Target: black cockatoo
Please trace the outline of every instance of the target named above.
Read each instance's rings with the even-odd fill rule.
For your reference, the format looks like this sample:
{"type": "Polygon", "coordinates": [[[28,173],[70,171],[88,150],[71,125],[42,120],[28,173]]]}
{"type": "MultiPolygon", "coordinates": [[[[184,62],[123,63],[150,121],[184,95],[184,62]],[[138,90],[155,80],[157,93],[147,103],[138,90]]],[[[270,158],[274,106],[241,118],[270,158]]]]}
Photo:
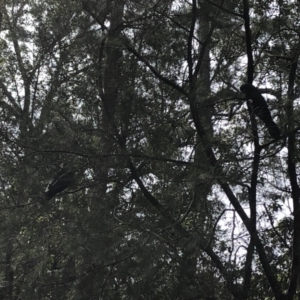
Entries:
{"type": "Polygon", "coordinates": [[[249,83],[244,83],[240,88],[241,92],[245,94],[247,98],[247,99],[252,100],[252,105],[254,113],[263,121],[267,128],[272,138],[276,139],[280,137],[281,133],[278,127],[274,121],[273,120],[267,104],[264,98],[260,92],[258,88],[254,87],[253,85],[249,83]]]}
{"type": "Polygon", "coordinates": [[[45,191],[45,194],[46,200],[49,200],[57,194],[61,192],[71,183],[73,179],[74,173],[67,168],[67,164],[63,162],[60,166],[60,170],[57,173],[49,183],[45,191]]]}

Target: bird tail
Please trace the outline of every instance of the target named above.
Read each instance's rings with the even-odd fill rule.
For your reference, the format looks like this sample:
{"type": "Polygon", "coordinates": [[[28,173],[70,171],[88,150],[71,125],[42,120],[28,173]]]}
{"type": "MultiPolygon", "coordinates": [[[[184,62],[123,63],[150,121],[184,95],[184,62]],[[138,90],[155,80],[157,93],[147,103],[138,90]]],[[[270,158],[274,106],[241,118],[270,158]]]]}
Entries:
{"type": "Polygon", "coordinates": [[[45,204],[52,198],[48,198],[50,197],[45,193],[44,192],[41,196],[40,194],[40,201],[39,199],[40,204],[44,205],[45,204]]]}
{"type": "Polygon", "coordinates": [[[281,133],[280,129],[278,127],[274,121],[272,119],[272,122],[268,122],[267,126],[269,133],[270,134],[272,138],[277,139],[280,137],[281,133]]]}

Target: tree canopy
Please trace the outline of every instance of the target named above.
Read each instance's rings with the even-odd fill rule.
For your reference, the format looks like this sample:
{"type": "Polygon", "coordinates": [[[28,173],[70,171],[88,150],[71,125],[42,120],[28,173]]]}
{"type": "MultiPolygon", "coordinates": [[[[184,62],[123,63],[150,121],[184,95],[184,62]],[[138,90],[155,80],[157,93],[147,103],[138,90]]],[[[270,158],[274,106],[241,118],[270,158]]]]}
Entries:
{"type": "Polygon", "coordinates": [[[180,300],[267,299],[285,300],[298,299],[300,292],[300,193],[299,185],[300,75],[298,65],[300,50],[300,1],[150,0],[64,0],[7,0],[0,2],[0,212],[1,223],[0,248],[0,300],[25,299],[176,299],[180,300]],[[242,93],[239,88],[244,84],[254,87],[255,93],[242,93]],[[52,194],[45,194],[45,190],[52,178],[52,194]]]}

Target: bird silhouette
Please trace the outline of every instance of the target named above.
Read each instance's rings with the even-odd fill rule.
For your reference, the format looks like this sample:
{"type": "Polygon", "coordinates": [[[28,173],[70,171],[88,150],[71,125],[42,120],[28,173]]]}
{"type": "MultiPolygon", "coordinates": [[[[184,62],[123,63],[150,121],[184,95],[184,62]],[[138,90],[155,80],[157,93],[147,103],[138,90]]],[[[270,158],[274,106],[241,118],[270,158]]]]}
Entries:
{"type": "Polygon", "coordinates": [[[244,83],[240,88],[241,92],[245,94],[247,98],[247,99],[252,100],[251,103],[254,113],[263,121],[267,128],[272,138],[277,139],[279,138],[281,134],[280,130],[276,124],[273,120],[269,109],[265,99],[264,98],[258,88],[254,87],[253,85],[249,83],[244,83]]]}
{"type": "Polygon", "coordinates": [[[52,198],[57,194],[65,190],[72,181],[74,176],[73,172],[69,170],[66,163],[62,163],[59,170],[49,183],[45,191],[45,196],[46,200],[50,200],[52,198]]]}

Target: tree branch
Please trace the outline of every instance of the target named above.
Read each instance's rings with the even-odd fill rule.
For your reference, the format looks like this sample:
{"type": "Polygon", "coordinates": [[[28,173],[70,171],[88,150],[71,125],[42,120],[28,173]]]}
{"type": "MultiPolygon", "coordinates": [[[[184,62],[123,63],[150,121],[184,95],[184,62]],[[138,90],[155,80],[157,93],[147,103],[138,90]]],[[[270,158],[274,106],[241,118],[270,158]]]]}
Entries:
{"type": "MultiPolygon", "coordinates": [[[[290,281],[287,295],[287,299],[293,299],[296,292],[298,279],[299,275],[300,261],[300,198],[300,191],[298,183],[297,175],[296,158],[296,132],[292,132],[288,138],[288,173],[291,185],[292,191],[292,195],[294,210],[294,225],[293,223],[294,230],[293,234],[292,259],[292,265],[290,277],[290,281]]],[[[289,129],[294,128],[294,110],[293,106],[294,102],[294,87],[297,68],[298,65],[299,53],[298,53],[292,63],[289,76],[288,89],[288,103],[287,114],[289,117],[289,129]]]]}

